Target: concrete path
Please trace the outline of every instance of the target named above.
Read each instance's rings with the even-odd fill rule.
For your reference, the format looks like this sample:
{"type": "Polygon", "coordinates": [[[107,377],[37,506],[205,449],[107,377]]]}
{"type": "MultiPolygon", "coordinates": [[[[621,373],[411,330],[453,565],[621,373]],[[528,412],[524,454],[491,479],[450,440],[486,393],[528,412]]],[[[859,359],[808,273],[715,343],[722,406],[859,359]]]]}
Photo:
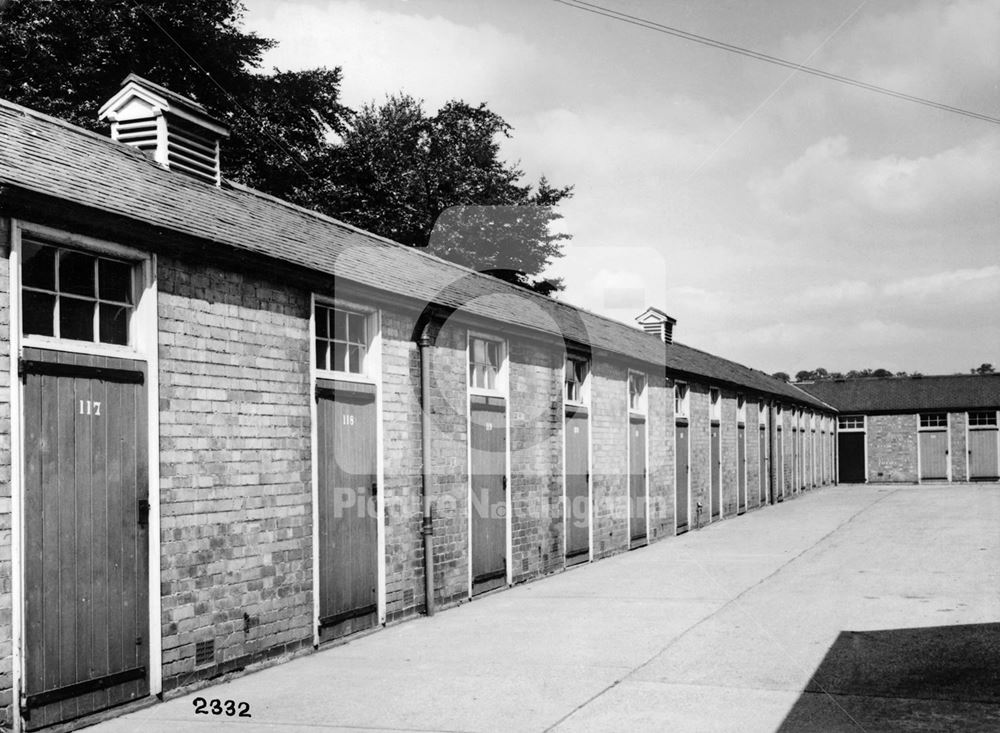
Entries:
{"type": "Polygon", "coordinates": [[[825,489],[645,548],[486,597],[429,618],[416,619],[327,650],[159,704],[88,729],[102,732],[273,731],[970,731],[1000,731],[1000,491],[996,484],[925,487],[838,487],[825,489]],[[252,719],[195,714],[192,700],[197,696],[249,702],[252,719]]]}

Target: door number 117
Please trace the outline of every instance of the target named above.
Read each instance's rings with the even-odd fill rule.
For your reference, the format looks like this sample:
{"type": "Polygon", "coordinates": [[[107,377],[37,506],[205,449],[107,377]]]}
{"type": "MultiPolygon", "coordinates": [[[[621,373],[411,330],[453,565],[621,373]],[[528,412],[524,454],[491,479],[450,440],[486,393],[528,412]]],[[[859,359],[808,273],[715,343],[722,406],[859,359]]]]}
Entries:
{"type": "Polygon", "coordinates": [[[79,414],[85,415],[101,416],[101,402],[88,400],[79,400],[79,414]]]}

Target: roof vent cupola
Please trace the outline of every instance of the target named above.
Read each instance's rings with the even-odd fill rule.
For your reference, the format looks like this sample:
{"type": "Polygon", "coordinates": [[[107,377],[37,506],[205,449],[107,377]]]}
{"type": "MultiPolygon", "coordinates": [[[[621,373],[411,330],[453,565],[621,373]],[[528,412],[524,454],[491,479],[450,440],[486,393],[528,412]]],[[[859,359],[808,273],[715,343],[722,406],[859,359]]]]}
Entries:
{"type": "Polygon", "coordinates": [[[210,115],[202,105],[134,74],[130,74],[123,80],[121,89],[99,109],[99,118],[111,121],[111,139],[137,148],[149,154],[162,166],[217,185],[221,184],[219,141],[229,136],[228,128],[210,115]]]}
{"type": "Polygon", "coordinates": [[[649,307],[646,311],[636,317],[636,320],[644,331],[655,335],[662,339],[665,343],[670,344],[673,342],[673,328],[678,321],[664,312],[654,307],[649,307]]]}

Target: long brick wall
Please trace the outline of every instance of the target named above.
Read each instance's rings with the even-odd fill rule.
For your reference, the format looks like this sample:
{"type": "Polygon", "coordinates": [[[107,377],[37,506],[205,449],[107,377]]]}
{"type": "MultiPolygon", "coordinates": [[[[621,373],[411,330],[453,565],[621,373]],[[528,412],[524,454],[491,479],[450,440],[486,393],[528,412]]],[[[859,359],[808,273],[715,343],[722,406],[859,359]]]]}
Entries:
{"type": "Polygon", "coordinates": [[[161,258],[157,272],[159,284],[161,555],[163,667],[165,690],[272,653],[293,651],[312,642],[312,594],[309,347],[308,334],[309,301],[307,294],[253,277],[161,258]],[[195,643],[214,640],[216,662],[196,671],[195,643]]]}
{"type": "Polygon", "coordinates": [[[912,414],[906,415],[870,415],[867,421],[868,480],[872,482],[912,482],[917,480],[918,464],[918,451],[917,416],[912,414]]]}

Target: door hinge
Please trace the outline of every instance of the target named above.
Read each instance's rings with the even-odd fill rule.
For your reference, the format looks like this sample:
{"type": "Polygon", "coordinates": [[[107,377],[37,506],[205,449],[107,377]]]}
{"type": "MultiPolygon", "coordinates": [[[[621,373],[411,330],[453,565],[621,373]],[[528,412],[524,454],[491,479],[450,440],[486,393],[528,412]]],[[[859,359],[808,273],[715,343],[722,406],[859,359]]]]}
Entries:
{"type": "Polygon", "coordinates": [[[508,486],[508,482],[507,477],[505,474],[502,478],[502,485],[503,491],[507,491],[508,486]]]}
{"type": "Polygon", "coordinates": [[[146,499],[139,499],[137,502],[137,521],[139,526],[148,526],[150,507],[150,502],[146,499]]]}
{"type": "Polygon", "coordinates": [[[378,483],[376,482],[372,482],[371,485],[371,490],[372,496],[377,496],[378,488],[378,483]]]}

